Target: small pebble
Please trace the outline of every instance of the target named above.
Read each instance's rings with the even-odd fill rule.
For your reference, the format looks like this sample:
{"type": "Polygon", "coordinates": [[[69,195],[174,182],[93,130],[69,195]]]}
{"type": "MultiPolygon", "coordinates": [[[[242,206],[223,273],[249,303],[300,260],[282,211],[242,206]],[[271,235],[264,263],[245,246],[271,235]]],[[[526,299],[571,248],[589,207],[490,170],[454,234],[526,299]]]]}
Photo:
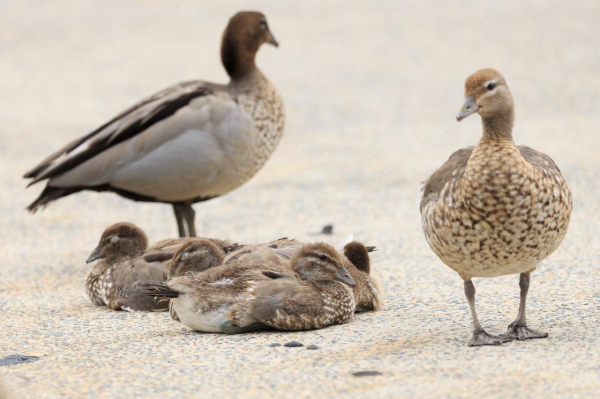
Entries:
{"type": "Polygon", "coordinates": [[[377,371],[358,371],[360,372],[355,372],[352,374],[356,377],[374,376],[378,376],[383,374],[377,371]]]}
{"type": "Polygon", "coordinates": [[[322,229],[321,234],[324,234],[329,235],[333,234],[333,225],[325,225],[322,229]]]}
{"type": "Polygon", "coordinates": [[[301,343],[296,341],[292,341],[285,344],[283,345],[286,347],[301,347],[304,345],[301,343]]]}
{"type": "Polygon", "coordinates": [[[33,362],[39,360],[40,358],[36,356],[18,355],[10,355],[6,357],[1,359],[0,360],[0,366],[25,363],[33,362]]]}
{"type": "Polygon", "coordinates": [[[321,349],[316,345],[312,344],[310,345],[305,349],[310,350],[314,350],[321,349]]]}
{"type": "Polygon", "coordinates": [[[282,345],[278,343],[274,343],[268,346],[271,347],[278,347],[282,345]]]}

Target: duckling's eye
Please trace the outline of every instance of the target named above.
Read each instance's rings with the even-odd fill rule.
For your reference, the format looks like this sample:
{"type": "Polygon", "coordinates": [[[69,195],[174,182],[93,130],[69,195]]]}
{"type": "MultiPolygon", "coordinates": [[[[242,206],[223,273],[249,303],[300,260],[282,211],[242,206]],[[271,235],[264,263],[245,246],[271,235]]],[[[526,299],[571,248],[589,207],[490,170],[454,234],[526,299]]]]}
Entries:
{"type": "Polygon", "coordinates": [[[120,239],[120,237],[118,236],[113,236],[112,238],[111,236],[110,242],[114,244],[115,243],[117,243],[120,239]]]}
{"type": "Polygon", "coordinates": [[[259,22],[260,27],[263,29],[265,29],[267,25],[266,20],[262,19],[259,22]]]}
{"type": "Polygon", "coordinates": [[[184,252],[181,256],[180,260],[181,258],[182,260],[188,258],[189,254],[188,252],[184,252]]]}
{"type": "Polygon", "coordinates": [[[319,259],[324,261],[328,259],[329,258],[325,255],[321,255],[320,254],[319,259]]]}
{"type": "Polygon", "coordinates": [[[487,86],[487,90],[491,91],[492,90],[496,87],[495,83],[489,83],[487,86]]]}

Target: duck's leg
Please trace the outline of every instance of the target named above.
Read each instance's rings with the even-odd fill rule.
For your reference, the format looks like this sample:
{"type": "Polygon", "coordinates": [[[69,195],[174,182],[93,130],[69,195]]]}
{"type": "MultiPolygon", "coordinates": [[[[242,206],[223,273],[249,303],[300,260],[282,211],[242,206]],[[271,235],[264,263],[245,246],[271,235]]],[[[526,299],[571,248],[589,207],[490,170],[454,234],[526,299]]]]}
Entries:
{"type": "Polygon", "coordinates": [[[181,203],[173,203],[173,207],[175,216],[177,222],[179,235],[181,237],[185,237],[187,236],[184,224],[184,209],[185,204],[181,203]]]}
{"type": "Polygon", "coordinates": [[[548,337],[548,333],[540,332],[527,327],[526,318],[526,303],[530,280],[530,272],[520,273],[520,280],[519,284],[520,288],[520,302],[519,311],[516,320],[508,326],[508,332],[503,335],[505,337],[510,337],[513,339],[523,340],[537,338],[544,338],[548,337]]]}
{"type": "Polygon", "coordinates": [[[468,346],[497,345],[513,340],[511,337],[494,336],[487,333],[483,328],[479,322],[475,307],[475,296],[476,290],[471,280],[464,280],[464,289],[470,309],[473,321],[474,329],[472,338],[468,341],[468,346]]]}
{"type": "Polygon", "coordinates": [[[196,237],[195,222],[195,212],[192,206],[192,202],[185,202],[183,205],[183,211],[186,223],[187,224],[188,236],[192,237],[196,237]]]}

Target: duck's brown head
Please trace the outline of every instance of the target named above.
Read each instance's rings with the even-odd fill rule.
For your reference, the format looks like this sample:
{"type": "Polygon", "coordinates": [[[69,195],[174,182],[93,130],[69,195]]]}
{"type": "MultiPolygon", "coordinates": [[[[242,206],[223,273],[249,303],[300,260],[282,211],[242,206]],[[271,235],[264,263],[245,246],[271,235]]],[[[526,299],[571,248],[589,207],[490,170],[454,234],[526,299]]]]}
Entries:
{"type": "Polygon", "coordinates": [[[249,11],[242,11],[234,15],[230,20],[223,34],[221,49],[221,56],[222,62],[230,77],[233,79],[241,77],[251,70],[255,68],[255,56],[261,45],[265,43],[278,47],[278,43],[271,32],[267,23],[266,18],[262,13],[249,11]]]}
{"type": "Polygon", "coordinates": [[[345,266],[352,276],[356,283],[353,291],[355,299],[356,312],[360,312],[380,309],[381,303],[380,295],[381,287],[378,280],[370,275],[371,269],[369,252],[376,249],[373,247],[366,247],[360,242],[353,241],[347,244],[344,248],[345,266]]]}
{"type": "Polygon", "coordinates": [[[345,244],[344,250],[344,254],[349,261],[359,270],[368,274],[370,273],[370,260],[367,249],[362,243],[355,241],[345,244]]]}
{"type": "Polygon", "coordinates": [[[134,224],[125,222],[121,222],[112,225],[105,230],[102,235],[98,245],[92,252],[86,260],[86,264],[98,259],[106,258],[109,263],[117,262],[125,258],[141,255],[147,247],[147,238],[144,232],[134,224]]]}
{"type": "Polygon", "coordinates": [[[318,281],[337,280],[354,288],[356,284],[350,273],[343,265],[343,261],[341,257],[335,249],[329,245],[324,243],[305,244],[295,253],[291,260],[292,268],[299,274],[307,280],[318,281]]]}
{"type": "Polygon", "coordinates": [[[169,276],[169,278],[177,277],[185,275],[192,275],[222,264],[226,255],[223,250],[209,240],[200,238],[196,238],[190,240],[177,251],[173,257],[173,261],[169,276]]]}
{"type": "Polygon", "coordinates": [[[504,78],[497,70],[489,68],[477,71],[468,77],[465,83],[465,101],[457,116],[458,122],[476,112],[484,119],[489,119],[497,117],[503,117],[512,119],[513,107],[514,107],[513,98],[504,78]]]}

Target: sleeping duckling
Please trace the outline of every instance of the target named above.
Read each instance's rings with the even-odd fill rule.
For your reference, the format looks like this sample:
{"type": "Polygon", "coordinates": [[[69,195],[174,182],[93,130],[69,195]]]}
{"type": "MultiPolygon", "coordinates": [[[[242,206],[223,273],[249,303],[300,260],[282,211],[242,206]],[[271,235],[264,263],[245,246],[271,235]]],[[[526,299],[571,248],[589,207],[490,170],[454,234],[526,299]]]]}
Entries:
{"type": "MultiPolygon", "coordinates": [[[[134,224],[122,222],[111,225],[104,231],[98,245],[86,260],[86,264],[98,260],[86,277],[85,289],[89,297],[94,304],[100,306],[106,305],[112,309],[119,309],[141,311],[163,311],[167,309],[167,303],[151,302],[146,295],[140,294],[138,283],[145,281],[159,282],[166,280],[169,275],[174,254],[192,240],[192,238],[181,238],[161,240],[147,249],[147,237],[143,230],[134,224]]],[[[225,240],[207,239],[220,253],[237,249],[238,245],[225,240]]]]}
{"type": "MultiPolygon", "coordinates": [[[[361,243],[355,241],[347,244],[344,248],[343,265],[350,273],[356,283],[353,292],[355,297],[356,311],[361,312],[375,310],[379,310],[381,305],[381,300],[380,298],[382,290],[379,281],[371,274],[369,252],[375,251],[375,247],[366,247],[361,243]]],[[[237,263],[260,263],[261,256],[271,252],[284,259],[291,259],[296,250],[304,244],[296,240],[285,237],[269,242],[260,244],[239,246],[239,248],[227,254],[224,264],[237,263]]],[[[286,264],[291,267],[291,263],[287,262],[286,264]]]]}
{"type": "Polygon", "coordinates": [[[99,260],[88,273],[85,284],[86,292],[92,302],[99,307],[105,305],[112,309],[121,309],[131,311],[166,311],[166,304],[157,304],[153,299],[142,294],[137,285],[139,281],[148,281],[157,282],[164,281],[169,271],[167,267],[161,262],[146,262],[141,256],[147,246],[147,237],[141,229],[130,223],[116,223],[105,230],[98,245],[92,252],[85,262],[88,263],[99,260]]]}
{"type": "MultiPolygon", "coordinates": [[[[173,256],[173,266],[170,270],[168,280],[178,277],[185,276],[193,276],[201,272],[223,264],[225,257],[225,252],[222,246],[220,248],[213,240],[198,238],[189,238],[186,242],[173,256]]],[[[173,320],[180,321],[171,301],[169,301],[169,312],[173,320]]]]}
{"type": "MultiPolygon", "coordinates": [[[[285,330],[296,330],[320,328],[329,325],[346,323],[352,318],[355,306],[351,287],[356,285],[349,272],[344,268],[342,259],[335,249],[323,243],[301,245],[289,260],[269,250],[257,257],[246,257],[244,263],[234,262],[209,269],[192,277],[188,276],[175,277],[166,283],[144,284],[146,291],[150,296],[171,298],[174,308],[182,323],[196,331],[211,332],[238,333],[269,328],[285,330]]],[[[207,256],[207,252],[198,252],[192,256],[207,256]]],[[[173,267],[178,269],[176,258],[173,267]]]]}
{"type": "Polygon", "coordinates": [[[353,289],[356,307],[355,312],[378,311],[381,307],[381,298],[382,288],[380,282],[371,273],[371,267],[369,253],[375,250],[375,247],[366,247],[360,242],[353,241],[345,245],[344,250],[344,265],[351,275],[356,283],[356,285],[353,289]]]}

